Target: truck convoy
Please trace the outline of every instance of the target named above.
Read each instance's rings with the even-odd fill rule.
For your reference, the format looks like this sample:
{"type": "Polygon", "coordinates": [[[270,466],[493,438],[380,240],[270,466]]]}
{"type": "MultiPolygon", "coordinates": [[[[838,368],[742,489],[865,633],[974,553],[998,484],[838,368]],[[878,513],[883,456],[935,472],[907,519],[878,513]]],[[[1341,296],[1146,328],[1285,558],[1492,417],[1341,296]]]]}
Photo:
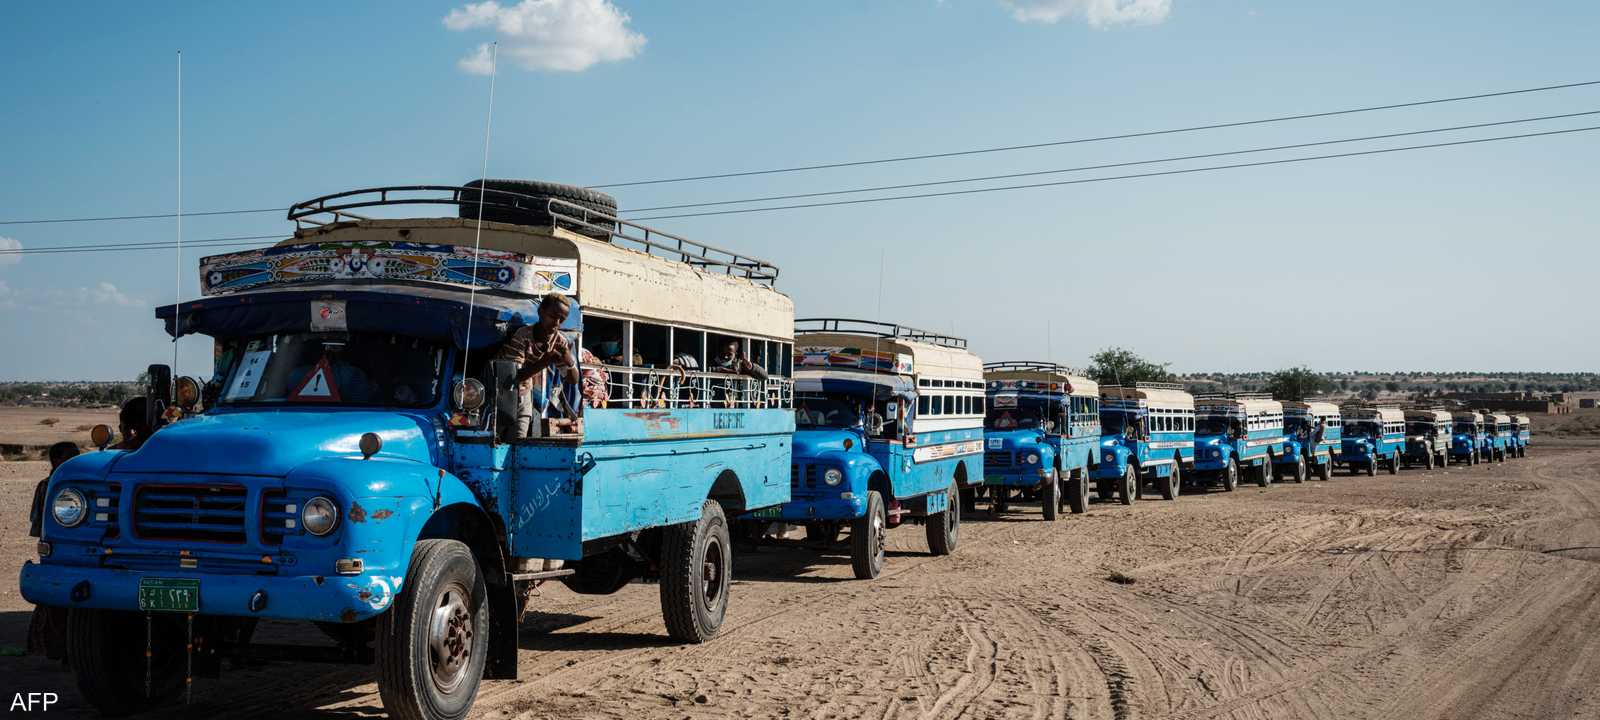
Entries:
{"type": "MultiPolygon", "coordinates": [[[[1287,457],[1283,404],[1264,394],[1237,394],[1233,395],[1203,395],[1195,399],[1196,427],[1194,435],[1194,469],[1197,476],[1230,492],[1236,489],[1242,472],[1249,475],[1261,487],[1269,487],[1277,470],[1278,458],[1287,457]]],[[[1287,475],[1295,482],[1303,482],[1308,474],[1303,458],[1296,457],[1287,475]]]]}
{"type": "Polygon", "coordinates": [[[1407,409],[1404,413],[1406,424],[1406,443],[1403,460],[1406,465],[1418,464],[1430,470],[1436,465],[1446,465],[1452,437],[1452,414],[1447,411],[1431,409],[1407,409]]]}
{"type": "Polygon", "coordinates": [[[1101,436],[1098,384],[1059,365],[1045,362],[997,362],[983,366],[988,408],[985,420],[984,491],[995,515],[1005,511],[1013,493],[1034,494],[1041,501],[1044,520],[1055,520],[1064,505],[1073,513],[1086,513],[1088,506],[1088,476],[1101,436]]]}
{"type": "Polygon", "coordinates": [[[1493,461],[1504,462],[1509,454],[1513,441],[1514,426],[1510,415],[1493,413],[1484,413],[1484,435],[1480,449],[1480,454],[1485,461],[1493,461]]]}
{"type": "Polygon", "coordinates": [[[1331,403],[1311,401],[1283,401],[1285,430],[1285,443],[1284,454],[1278,459],[1279,466],[1302,463],[1322,481],[1331,480],[1333,457],[1340,449],[1342,420],[1338,406],[1331,403]]]}
{"type": "Polygon", "coordinates": [[[1374,476],[1380,463],[1392,474],[1398,473],[1406,441],[1405,414],[1397,407],[1382,407],[1355,405],[1341,408],[1343,423],[1341,448],[1334,461],[1349,469],[1351,475],[1364,472],[1367,476],[1374,476]]]}
{"type": "Polygon", "coordinates": [[[1454,411],[1452,415],[1452,436],[1450,456],[1455,462],[1476,465],[1481,461],[1481,450],[1487,439],[1483,424],[1484,420],[1482,414],[1472,411],[1454,411]]]}
{"type": "Polygon", "coordinates": [[[1155,483],[1163,500],[1178,499],[1186,466],[1193,468],[1196,414],[1194,398],[1178,384],[1146,382],[1128,386],[1102,386],[1100,408],[1102,436],[1098,459],[1090,474],[1097,483],[1097,495],[1102,499],[1116,498],[1125,506],[1140,497],[1146,483],[1155,483]]]}

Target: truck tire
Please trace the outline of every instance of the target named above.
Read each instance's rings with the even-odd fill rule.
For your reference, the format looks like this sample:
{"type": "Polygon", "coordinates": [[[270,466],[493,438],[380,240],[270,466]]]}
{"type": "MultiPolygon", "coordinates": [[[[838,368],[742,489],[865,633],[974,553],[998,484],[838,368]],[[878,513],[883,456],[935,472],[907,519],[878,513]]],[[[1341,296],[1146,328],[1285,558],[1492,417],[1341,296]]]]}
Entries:
{"type": "Polygon", "coordinates": [[[1173,464],[1171,474],[1159,480],[1159,490],[1163,500],[1172,501],[1177,500],[1181,493],[1181,462],[1175,459],[1173,464]]]}
{"type": "Polygon", "coordinates": [[[1224,492],[1232,492],[1237,488],[1239,481],[1239,471],[1236,459],[1230,456],[1226,465],[1221,474],[1220,478],[1224,492]]]}
{"type": "Polygon", "coordinates": [[[1262,459],[1262,463],[1258,465],[1255,473],[1256,484],[1262,488],[1270,487],[1272,483],[1272,459],[1270,455],[1262,459]]]}
{"type": "Polygon", "coordinates": [[[958,487],[953,483],[949,491],[950,500],[945,511],[931,515],[925,519],[926,537],[931,553],[936,556],[944,556],[952,554],[959,544],[960,530],[960,506],[954,500],[958,493],[958,487]]]}
{"type": "Polygon", "coordinates": [[[1324,482],[1330,481],[1332,476],[1332,463],[1331,458],[1326,462],[1317,465],[1317,475],[1320,480],[1324,482]]]}
{"type": "Polygon", "coordinates": [[[1425,454],[1423,469],[1431,471],[1434,467],[1434,454],[1430,451],[1425,454]]]}
{"type": "MultiPolygon", "coordinates": [[[[533,200],[488,194],[486,202],[514,203],[515,207],[497,207],[486,205],[482,208],[482,219],[486,221],[532,226],[550,226],[558,223],[548,211],[547,200],[554,199],[573,204],[613,218],[617,215],[616,199],[608,194],[582,187],[548,182],[506,179],[481,179],[467,182],[457,194],[458,217],[475,221],[479,216],[479,193],[476,188],[504,191],[532,197],[533,200]]],[[[559,224],[577,233],[608,240],[615,223],[591,217],[589,223],[600,229],[564,222],[559,224]]],[[[568,215],[576,215],[578,211],[568,211],[568,215]]]]}
{"type": "Polygon", "coordinates": [[[713,500],[705,500],[698,520],[666,528],[663,540],[660,587],[660,601],[667,631],[672,638],[687,643],[702,643],[714,636],[725,619],[731,582],[732,560],[728,524],[721,506],[713,500]]]}
{"type": "Polygon", "coordinates": [[[851,554],[853,570],[858,579],[874,579],[881,574],[885,559],[886,513],[881,495],[878,491],[868,491],[866,512],[863,517],[853,520],[851,526],[851,554]]]}
{"type": "Polygon", "coordinates": [[[388,611],[379,616],[374,646],[381,700],[389,716],[403,720],[432,720],[464,718],[474,702],[489,650],[489,611],[486,585],[468,545],[456,540],[424,539],[414,545],[404,588],[388,611]]]}
{"type": "Polygon", "coordinates": [[[1082,514],[1087,512],[1088,506],[1088,493],[1086,471],[1072,471],[1067,482],[1067,495],[1066,499],[1070,510],[1073,514],[1082,514]]]}
{"type": "Polygon", "coordinates": [[[1388,474],[1393,475],[1398,474],[1401,463],[1401,456],[1398,450],[1391,454],[1388,464],[1388,474]]]}
{"type": "Polygon", "coordinates": [[[1126,464],[1121,486],[1118,490],[1118,501],[1124,505],[1132,505],[1138,496],[1141,482],[1137,469],[1131,464],[1126,464]]]}
{"type": "Polygon", "coordinates": [[[68,662],[75,676],[80,693],[105,716],[121,716],[158,708],[175,701],[184,688],[185,668],[183,625],[168,622],[181,616],[154,614],[151,639],[151,692],[148,698],[145,692],[145,618],[138,613],[72,607],[68,612],[68,662]]]}
{"type": "Polygon", "coordinates": [[[1040,500],[1042,508],[1043,519],[1047,521],[1054,521],[1058,518],[1061,502],[1061,493],[1059,473],[1049,479],[1042,485],[1040,500]]]}
{"type": "Polygon", "coordinates": [[[1375,477],[1378,465],[1377,456],[1373,455],[1368,457],[1365,469],[1365,474],[1369,477],[1375,477]]]}

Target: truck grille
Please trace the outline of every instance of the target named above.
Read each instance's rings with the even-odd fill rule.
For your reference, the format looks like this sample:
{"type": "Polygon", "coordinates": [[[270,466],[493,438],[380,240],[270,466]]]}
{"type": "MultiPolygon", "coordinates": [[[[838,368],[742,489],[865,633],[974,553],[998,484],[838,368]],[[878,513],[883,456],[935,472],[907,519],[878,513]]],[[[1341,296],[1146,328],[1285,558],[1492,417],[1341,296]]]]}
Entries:
{"type": "Polygon", "coordinates": [[[134,496],[133,529],[138,537],[147,539],[184,540],[226,543],[244,543],[245,537],[246,489],[238,486],[175,486],[153,485],[139,488],[134,496]]]}
{"type": "Polygon", "coordinates": [[[809,465],[791,464],[791,490],[812,489],[817,488],[819,481],[819,471],[816,465],[809,465]]]}
{"type": "Polygon", "coordinates": [[[984,461],[985,467],[1008,467],[1012,465],[1012,452],[1004,450],[991,450],[985,452],[984,461]]]}

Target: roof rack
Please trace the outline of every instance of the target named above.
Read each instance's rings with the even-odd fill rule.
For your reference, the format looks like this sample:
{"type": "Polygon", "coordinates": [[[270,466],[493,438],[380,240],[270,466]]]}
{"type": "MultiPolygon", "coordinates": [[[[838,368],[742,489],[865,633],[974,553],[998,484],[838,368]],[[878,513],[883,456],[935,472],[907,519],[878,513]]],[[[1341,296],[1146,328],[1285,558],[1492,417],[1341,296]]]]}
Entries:
{"type": "Polygon", "coordinates": [[[617,245],[628,243],[639,246],[644,253],[704,268],[712,268],[770,286],[775,284],[780,269],[772,263],[661,231],[559,199],[487,188],[434,185],[408,185],[358,189],[322,196],[294,204],[288,209],[287,219],[295,222],[297,230],[341,222],[375,219],[347,211],[358,208],[406,205],[447,205],[498,208],[525,212],[543,202],[547,213],[563,224],[584,228],[617,245]],[[471,192],[471,197],[463,200],[463,192],[471,192]]]}
{"type": "Polygon", "coordinates": [[[1070,367],[1055,363],[1040,361],[1000,361],[983,364],[983,371],[1027,371],[1050,372],[1075,375],[1084,375],[1070,367]]]}
{"type": "Polygon", "coordinates": [[[864,320],[843,318],[803,318],[795,320],[795,332],[829,332],[870,335],[879,337],[902,339],[960,349],[966,349],[968,345],[965,339],[901,325],[864,320]]]}

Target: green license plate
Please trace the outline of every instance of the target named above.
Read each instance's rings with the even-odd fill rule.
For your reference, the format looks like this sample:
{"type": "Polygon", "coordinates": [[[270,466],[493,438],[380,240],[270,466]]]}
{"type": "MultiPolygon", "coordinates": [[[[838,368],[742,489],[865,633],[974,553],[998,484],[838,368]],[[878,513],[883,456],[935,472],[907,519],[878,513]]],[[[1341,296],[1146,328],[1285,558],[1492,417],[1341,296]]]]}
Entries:
{"type": "Polygon", "coordinates": [[[200,583],[197,579],[149,578],[140,579],[138,595],[139,607],[141,611],[194,613],[198,611],[199,601],[200,583]]]}
{"type": "Polygon", "coordinates": [[[777,518],[781,517],[781,506],[774,506],[754,511],[753,516],[757,518],[777,518]]]}

